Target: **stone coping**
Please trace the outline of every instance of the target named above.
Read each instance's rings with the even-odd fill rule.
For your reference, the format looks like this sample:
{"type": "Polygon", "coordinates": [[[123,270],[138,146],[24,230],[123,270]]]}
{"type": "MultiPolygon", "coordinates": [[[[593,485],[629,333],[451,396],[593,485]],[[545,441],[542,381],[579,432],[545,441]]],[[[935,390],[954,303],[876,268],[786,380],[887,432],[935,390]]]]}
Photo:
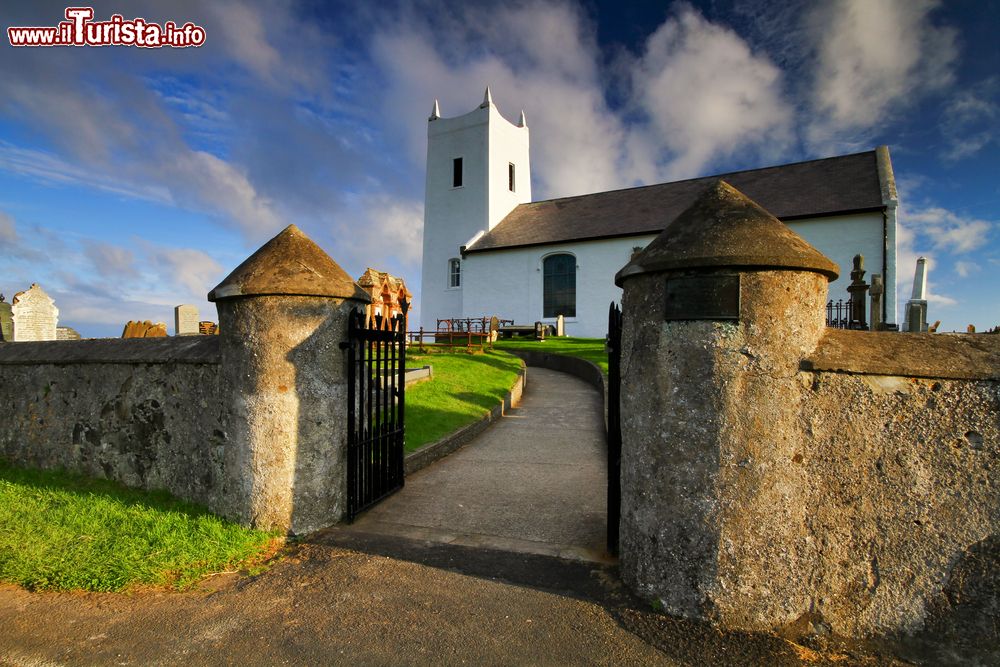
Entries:
{"type": "Polygon", "coordinates": [[[441,459],[465,445],[482,432],[491,424],[505,414],[507,410],[519,403],[526,381],[526,368],[522,365],[518,377],[510,390],[506,393],[503,401],[478,420],[461,428],[437,441],[427,444],[405,456],[404,461],[404,474],[409,475],[441,459]]]}
{"type": "Polygon", "coordinates": [[[117,364],[152,363],[188,363],[219,364],[221,360],[220,340],[218,336],[176,336],[156,338],[128,338],[91,339],[72,341],[15,342],[0,344],[0,365],[55,364],[117,364]]]}
{"type": "Polygon", "coordinates": [[[1000,380],[1000,334],[946,334],[875,332],[828,329],[812,354],[802,361],[801,368],[806,371],[824,371],[855,374],[970,380],[1000,380]]]}

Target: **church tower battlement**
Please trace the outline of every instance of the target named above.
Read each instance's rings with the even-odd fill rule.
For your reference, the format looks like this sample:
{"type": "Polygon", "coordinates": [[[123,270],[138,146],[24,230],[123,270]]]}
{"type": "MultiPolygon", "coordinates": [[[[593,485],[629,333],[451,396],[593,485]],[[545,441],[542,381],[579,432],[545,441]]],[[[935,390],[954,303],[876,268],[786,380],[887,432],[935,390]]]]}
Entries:
{"type": "Polygon", "coordinates": [[[482,104],[471,112],[452,118],[442,118],[437,100],[428,121],[428,134],[421,297],[421,325],[428,330],[435,330],[438,319],[484,315],[464,312],[462,290],[464,279],[462,249],[495,226],[519,204],[531,201],[529,149],[529,131],[522,110],[518,124],[511,123],[499,113],[488,86],[482,104]]]}

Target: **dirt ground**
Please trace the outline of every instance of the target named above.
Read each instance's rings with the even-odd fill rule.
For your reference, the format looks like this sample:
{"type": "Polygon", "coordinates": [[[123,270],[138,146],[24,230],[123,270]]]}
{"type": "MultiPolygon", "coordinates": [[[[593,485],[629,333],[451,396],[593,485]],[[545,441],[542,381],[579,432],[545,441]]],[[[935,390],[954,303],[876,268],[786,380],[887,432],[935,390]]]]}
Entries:
{"type": "Polygon", "coordinates": [[[377,665],[464,664],[491,665],[696,665],[903,664],[872,647],[833,645],[809,648],[773,635],[717,631],[709,625],[662,616],[631,597],[621,587],[613,567],[523,555],[360,536],[332,530],[294,548],[267,572],[254,578],[233,574],[209,577],[198,590],[180,593],[152,590],[121,594],[34,593],[9,585],[0,587],[0,665],[279,665],[354,664],[377,665]]]}

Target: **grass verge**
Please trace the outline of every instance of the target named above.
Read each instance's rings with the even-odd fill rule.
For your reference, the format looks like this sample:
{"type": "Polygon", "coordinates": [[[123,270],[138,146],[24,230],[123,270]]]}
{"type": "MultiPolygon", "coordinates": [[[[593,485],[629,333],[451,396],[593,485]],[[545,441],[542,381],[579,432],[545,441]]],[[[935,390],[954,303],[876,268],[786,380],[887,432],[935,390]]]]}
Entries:
{"type": "Polygon", "coordinates": [[[165,492],[149,492],[127,488],[111,481],[91,479],[63,472],[21,469],[0,461],[0,580],[15,583],[33,590],[55,590],[120,591],[144,585],[184,589],[208,574],[239,569],[259,571],[280,546],[279,533],[251,530],[228,522],[195,505],[174,498],[165,492]]]}
{"type": "Polygon", "coordinates": [[[598,366],[606,376],[608,372],[608,361],[604,338],[551,337],[543,341],[514,339],[501,339],[494,343],[495,348],[502,349],[516,349],[533,350],[581,358],[591,362],[598,366]]]}
{"type": "Polygon", "coordinates": [[[406,451],[410,452],[479,419],[501,402],[514,383],[521,367],[520,359],[504,352],[490,351],[471,354],[462,352],[407,353],[407,366],[413,368],[426,365],[433,366],[433,380],[414,385],[406,390],[406,451]]]}

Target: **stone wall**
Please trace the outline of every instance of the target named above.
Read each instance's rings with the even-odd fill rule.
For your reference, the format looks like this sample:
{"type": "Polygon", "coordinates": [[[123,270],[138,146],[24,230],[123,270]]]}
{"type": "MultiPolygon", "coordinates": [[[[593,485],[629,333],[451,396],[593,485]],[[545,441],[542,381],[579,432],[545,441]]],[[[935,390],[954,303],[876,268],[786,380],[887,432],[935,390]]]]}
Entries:
{"type": "Polygon", "coordinates": [[[961,606],[979,595],[981,608],[996,606],[996,570],[977,586],[995,589],[983,602],[983,590],[966,591],[959,603],[950,591],[969,557],[1000,537],[1000,336],[873,333],[824,329],[820,318],[825,289],[818,273],[759,272],[743,274],[744,318],[739,322],[657,322],[655,303],[663,300],[662,278],[641,276],[625,297],[650,303],[629,303],[623,342],[623,473],[622,568],[624,578],[642,594],[660,600],[668,612],[717,620],[728,626],[759,630],[790,627],[859,636],[918,632],[927,624],[946,624],[953,615],[983,616],[961,606]],[[793,293],[816,318],[784,320],[793,293]]]}
{"type": "Polygon", "coordinates": [[[13,463],[40,468],[61,468],[146,489],[165,489],[180,497],[214,506],[222,478],[222,460],[227,440],[220,396],[220,354],[218,337],[125,339],[0,344],[0,394],[0,457],[13,463]]]}
{"type": "Polygon", "coordinates": [[[347,370],[340,344],[348,338],[348,314],[371,299],[322,249],[291,224],[230,273],[207,297],[218,305],[221,328],[220,336],[2,344],[0,354],[0,457],[20,464],[49,468],[61,467],[147,489],[162,488],[245,525],[304,534],[339,522],[346,512],[347,370]]]}

